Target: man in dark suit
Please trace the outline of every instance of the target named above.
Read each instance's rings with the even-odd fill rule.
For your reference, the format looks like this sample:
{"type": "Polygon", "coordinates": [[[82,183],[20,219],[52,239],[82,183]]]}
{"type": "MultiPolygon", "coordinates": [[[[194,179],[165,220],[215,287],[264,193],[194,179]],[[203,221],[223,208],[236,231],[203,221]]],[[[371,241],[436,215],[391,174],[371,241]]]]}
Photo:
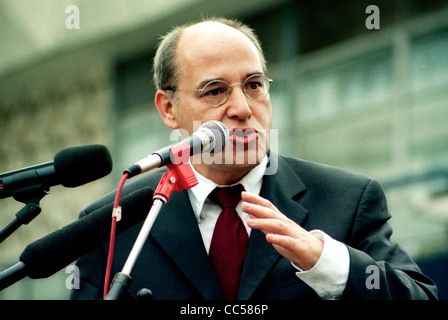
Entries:
{"type": "MultiPolygon", "coordinates": [[[[259,44],[251,29],[239,22],[220,19],[213,19],[173,29],[160,43],[154,62],[154,78],[157,89],[155,103],[164,123],[172,129],[181,129],[186,136],[193,132],[195,123],[211,120],[221,121],[229,128],[230,138],[227,147],[211,161],[201,161],[201,157],[192,157],[190,162],[199,183],[188,191],[174,192],[159,214],[131,275],[133,280],[131,290],[134,294],[142,288],[151,289],[154,299],[303,299],[435,299],[437,291],[432,281],[423,275],[417,266],[398,245],[390,241],[391,229],[387,222],[390,217],[384,195],[378,182],[344,170],[269,153],[272,112],[268,91],[271,80],[266,77],[266,64],[259,44]],[[218,245],[218,225],[228,205],[221,204],[213,195],[217,187],[243,185],[245,192],[237,192],[242,198],[234,209],[235,236],[225,235],[226,240],[218,245]],[[238,250],[239,256],[216,265],[221,249],[236,238],[240,239],[225,249],[228,257],[238,250]],[[229,294],[227,275],[222,273],[230,273],[237,290],[229,294]],[[236,278],[230,270],[238,270],[236,278]]],[[[72,291],[73,299],[101,299],[108,249],[107,244],[78,259],[81,276],[81,288],[72,291]]],[[[112,274],[121,271],[141,227],[140,223],[117,237],[112,274]]],[[[146,186],[156,188],[163,170],[146,175],[125,187],[123,195],[146,186]]],[[[82,215],[88,214],[103,203],[105,199],[85,209],[82,215]]]]}

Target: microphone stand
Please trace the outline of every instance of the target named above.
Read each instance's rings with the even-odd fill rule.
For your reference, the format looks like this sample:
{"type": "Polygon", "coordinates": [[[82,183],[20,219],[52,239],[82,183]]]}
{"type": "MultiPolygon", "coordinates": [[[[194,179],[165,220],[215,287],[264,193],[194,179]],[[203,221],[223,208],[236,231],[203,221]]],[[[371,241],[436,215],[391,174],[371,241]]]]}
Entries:
{"type": "MultiPolygon", "coordinates": [[[[179,192],[195,186],[198,182],[191,167],[188,163],[191,148],[189,144],[185,143],[180,143],[170,148],[172,163],[167,165],[169,171],[163,175],[154,193],[152,206],[142,227],[131,251],[123,267],[122,271],[117,273],[114,277],[109,290],[104,300],[111,300],[128,299],[132,296],[129,289],[132,281],[130,275],[133,269],[143,247],[149,235],[153,224],[160,210],[165,203],[169,201],[169,197],[173,191],[179,192]]],[[[139,297],[146,297],[151,294],[146,288],[139,291],[139,297]]]]}
{"type": "Polygon", "coordinates": [[[24,207],[16,213],[16,218],[0,231],[0,244],[22,225],[27,224],[40,214],[41,210],[40,201],[45,195],[50,192],[43,187],[44,186],[38,185],[29,188],[29,190],[25,190],[14,195],[13,194],[14,199],[20,202],[25,203],[25,207],[24,207]]]}

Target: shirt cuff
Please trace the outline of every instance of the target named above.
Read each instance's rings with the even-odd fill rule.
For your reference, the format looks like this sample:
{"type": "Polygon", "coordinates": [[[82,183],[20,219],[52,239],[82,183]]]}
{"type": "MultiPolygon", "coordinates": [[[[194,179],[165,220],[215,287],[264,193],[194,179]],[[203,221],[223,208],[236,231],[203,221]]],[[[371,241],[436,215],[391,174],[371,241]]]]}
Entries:
{"type": "Polygon", "coordinates": [[[349,272],[349,265],[350,261],[349,254],[347,247],[342,243],[333,239],[321,230],[312,230],[311,233],[315,236],[324,241],[324,245],[322,253],[316,264],[310,269],[305,271],[297,265],[293,263],[291,264],[300,271],[296,272],[297,277],[303,281],[308,285],[323,299],[339,299],[342,295],[345,288],[349,272]]]}

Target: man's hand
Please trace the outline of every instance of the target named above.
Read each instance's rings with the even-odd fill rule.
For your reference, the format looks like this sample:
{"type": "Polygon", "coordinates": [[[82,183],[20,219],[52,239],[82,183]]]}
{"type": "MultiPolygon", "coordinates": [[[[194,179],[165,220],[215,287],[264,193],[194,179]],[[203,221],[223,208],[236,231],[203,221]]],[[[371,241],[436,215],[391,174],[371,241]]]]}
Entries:
{"type": "Polygon", "coordinates": [[[314,266],[318,260],[323,250],[323,241],[311,234],[296,223],[288,218],[275,207],[270,201],[251,193],[243,192],[242,197],[243,201],[241,209],[249,215],[247,222],[248,226],[254,229],[259,229],[266,234],[266,240],[273,245],[276,250],[284,257],[293,262],[304,270],[308,270],[314,266]]]}

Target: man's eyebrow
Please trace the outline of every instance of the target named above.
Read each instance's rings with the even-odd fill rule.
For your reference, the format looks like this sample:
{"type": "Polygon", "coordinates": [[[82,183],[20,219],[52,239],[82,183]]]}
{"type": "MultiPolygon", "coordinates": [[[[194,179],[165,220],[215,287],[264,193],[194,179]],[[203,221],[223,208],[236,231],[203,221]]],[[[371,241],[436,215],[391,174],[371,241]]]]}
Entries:
{"type": "Polygon", "coordinates": [[[196,88],[197,89],[203,89],[206,84],[209,84],[207,83],[217,80],[224,81],[228,82],[223,78],[214,78],[212,79],[208,79],[201,82],[196,88]]]}
{"type": "MultiPolygon", "coordinates": [[[[220,77],[218,78],[214,78],[205,80],[200,83],[196,88],[197,89],[203,89],[205,85],[212,81],[218,80],[228,82],[224,78],[220,77]]],[[[245,79],[249,78],[250,76],[257,75],[264,75],[264,73],[260,71],[255,71],[257,72],[253,72],[246,74],[245,79]]]]}

